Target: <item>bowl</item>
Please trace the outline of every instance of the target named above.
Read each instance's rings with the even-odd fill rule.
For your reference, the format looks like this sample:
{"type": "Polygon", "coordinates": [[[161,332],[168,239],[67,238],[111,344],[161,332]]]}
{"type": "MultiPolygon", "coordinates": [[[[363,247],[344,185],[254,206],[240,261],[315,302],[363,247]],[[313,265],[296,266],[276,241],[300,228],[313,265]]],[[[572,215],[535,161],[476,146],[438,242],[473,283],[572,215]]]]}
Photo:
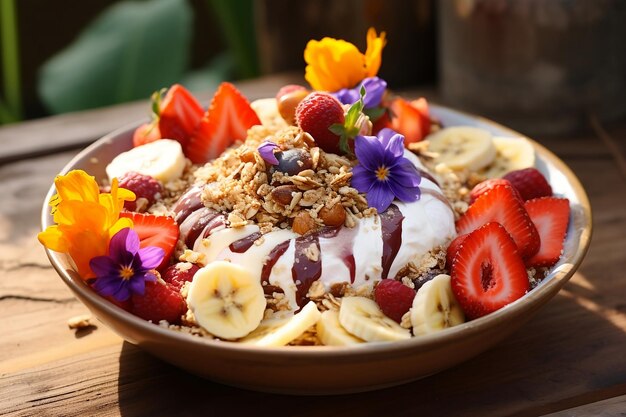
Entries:
{"type": "MultiPolygon", "coordinates": [[[[578,268],[588,248],[592,227],[589,201],[579,181],[569,168],[552,153],[538,143],[531,141],[536,151],[538,169],[543,172],[556,192],[571,201],[571,215],[562,257],[549,274],[537,287],[516,301],[489,315],[437,333],[397,342],[368,343],[352,347],[308,346],[265,348],[205,339],[163,328],[143,320],[117,307],[91,290],[73,269],[67,255],[47,250],[48,257],[63,281],[97,318],[123,338],[165,361],[192,373],[229,385],[260,391],[288,394],[340,394],[368,391],[401,384],[431,375],[461,363],[487,350],[508,336],[528,320],[561,289],[578,268]]],[[[62,174],[74,169],[83,169],[100,180],[106,178],[105,167],[114,156],[131,148],[132,134],[137,124],[116,131],[102,138],[81,152],[64,167],[62,174]]],[[[484,128],[498,136],[519,137],[523,135],[488,120],[443,107],[433,105],[431,111],[445,126],[466,125],[484,128]]],[[[53,184],[43,205],[42,225],[44,229],[53,223],[47,202],[55,192],[53,184]]]]}

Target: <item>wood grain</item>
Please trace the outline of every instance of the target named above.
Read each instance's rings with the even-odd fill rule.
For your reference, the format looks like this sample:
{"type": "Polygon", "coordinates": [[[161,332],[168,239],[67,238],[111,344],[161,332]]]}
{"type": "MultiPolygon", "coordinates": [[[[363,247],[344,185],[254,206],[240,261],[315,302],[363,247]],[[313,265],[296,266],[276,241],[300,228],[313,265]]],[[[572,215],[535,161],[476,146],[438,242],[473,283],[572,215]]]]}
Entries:
{"type": "MultiPolygon", "coordinates": [[[[520,416],[552,413],[556,416],[575,415],[619,415],[626,407],[626,282],[623,277],[626,269],[626,180],[614,158],[614,153],[591,131],[576,137],[544,139],[540,141],[564,160],[575,172],[589,194],[594,216],[594,231],[589,251],[579,270],[561,292],[530,322],[495,348],[457,367],[425,379],[398,387],[364,394],[317,397],[292,397],[245,391],[198,378],[154,358],[121,339],[101,324],[82,331],[69,330],[67,320],[88,311],[76,300],[55,273],[36,239],[42,202],[53,177],[77,151],[59,152],[45,156],[32,156],[0,166],[0,190],[3,200],[0,210],[0,317],[0,416],[169,415],[196,416],[200,414],[317,416],[322,415],[387,415],[412,416],[417,415],[520,416]]],[[[11,127],[14,137],[28,138],[32,127],[26,126],[21,132],[19,126],[11,127]]],[[[610,135],[626,133],[626,122],[606,128],[610,135]]],[[[50,136],[62,137],[67,130],[61,125],[51,128],[50,136]]]]}

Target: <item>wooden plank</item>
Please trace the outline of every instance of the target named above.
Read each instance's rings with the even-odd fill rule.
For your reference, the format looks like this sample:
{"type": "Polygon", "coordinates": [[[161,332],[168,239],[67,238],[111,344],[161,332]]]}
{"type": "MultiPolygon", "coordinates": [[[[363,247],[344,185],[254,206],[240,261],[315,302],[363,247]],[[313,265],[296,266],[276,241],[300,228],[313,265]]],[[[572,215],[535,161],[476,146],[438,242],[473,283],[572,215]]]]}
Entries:
{"type": "MultiPolygon", "coordinates": [[[[149,99],[109,107],[66,114],[0,127],[0,164],[25,158],[44,155],[55,152],[84,147],[100,137],[121,127],[144,120],[148,120],[150,112],[149,99]]],[[[257,80],[236,82],[237,86],[250,100],[265,97],[273,97],[281,86],[291,83],[303,83],[302,74],[288,73],[265,77],[261,83],[257,80]]],[[[207,107],[213,91],[204,91],[197,94],[200,101],[207,107]]]]}
{"type": "Polygon", "coordinates": [[[626,395],[622,395],[617,397],[602,401],[595,402],[591,404],[586,405],[546,415],[545,417],[573,417],[594,416],[615,417],[624,416],[624,412],[626,409],[626,395]]]}

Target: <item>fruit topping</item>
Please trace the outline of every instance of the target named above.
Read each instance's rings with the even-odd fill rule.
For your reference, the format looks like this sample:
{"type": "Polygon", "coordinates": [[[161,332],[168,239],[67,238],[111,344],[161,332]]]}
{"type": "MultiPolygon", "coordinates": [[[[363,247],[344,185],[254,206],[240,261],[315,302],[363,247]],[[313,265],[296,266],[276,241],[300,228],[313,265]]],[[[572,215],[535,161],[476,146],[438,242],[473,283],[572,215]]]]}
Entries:
{"type": "Polygon", "coordinates": [[[161,248],[165,251],[165,256],[162,263],[156,269],[161,269],[168,264],[176,245],[179,235],[179,228],[172,217],[138,213],[132,212],[122,212],[119,217],[130,218],[133,222],[133,228],[139,237],[140,241],[140,247],[143,248],[147,246],[155,246],[161,248]]]}
{"type": "Polygon", "coordinates": [[[391,102],[390,107],[392,115],[391,122],[392,129],[405,136],[405,145],[423,140],[430,132],[431,126],[427,101],[423,98],[410,102],[398,97],[391,102]]]}
{"type": "Polygon", "coordinates": [[[470,233],[460,246],[450,271],[452,291],[465,314],[470,319],[475,319],[495,311],[520,298],[529,290],[529,281],[524,263],[519,255],[516,245],[511,236],[503,226],[495,222],[490,222],[470,233]]]}
{"type": "Polygon", "coordinates": [[[429,151],[437,154],[436,161],[444,163],[450,168],[456,170],[463,170],[476,171],[492,163],[496,155],[496,149],[493,142],[491,133],[483,129],[473,127],[461,126],[445,128],[429,136],[429,151]]]}
{"type": "Polygon", "coordinates": [[[447,249],[446,256],[446,266],[449,270],[451,266],[461,244],[468,237],[467,233],[462,235],[458,235],[450,244],[447,249]]]}
{"type": "Polygon", "coordinates": [[[166,183],[180,178],[186,165],[185,158],[180,143],[174,140],[166,139],[161,139],[132,149],[116,156],[106,168],[106,172],[110,181],[115,177],[120,178],[130,171],[135,172],[152,177],[159,181],[166,183]]]}
{"type": "Polygon", "coordinates": [[[162,186],[160,182],[150,176],[131,171],[122,175],[119,179],[119,187],[127,189],[133,192],[136,197],[136,201],[126,201],[124,205],[126,210],[133,211],[143,212],[153,204],[159,198],[162,191],[162,186]]]}
{"type": "Polygon", "coordinates": [[[459,305],[452,291],[450,275],[440,274],[424,284],[417,292],[412,303],[410,318],[414,335],[421,335],[436,332],[456,325],[461,324],[465,321],[463,311],[459,305]]]}
{"type": "Polygon", "coordinates": [[[370,342],[381,341],[395,341],[408,339],[412,336],[409,331],[399,325],[396,321],[386,316],[375,301],[364,297],[354,296],[356,297],[343,297],[339,312],[339,319],[341,326],[353,335],[359,338],[370,342]]]}
{"type": "Polygon", "coordinates": [[[379,282],[374,291],[375,301],[386,316],[392,319],[398,323],[400,323],[404,314],[410,310],[415,295],[415,291],[399,281],[392,279],[384,279],[379,282]]]}
{"type": "Polygon", "coordinates": [[[508,180],[517,190],[524,201],[540,197],[545,197],[552,196],[552,188],[540,171],[533,167],[512,171],[506,174],[503,179],[508,180]]]}
{"type": "Polygon", "coordinates": [[[470,198],[469,205],[473,204],[478,198],[480,196],[490,190],[496,186],[501,185],[506,185],[511,187],[517,197],[522,201],[523,200],[519,193],[508,180],[500,178],[494,178],[492,179],[488,179],[479,183],[471,190],[470,194],[470,198]]]}
{"type": "Polygon", "coordinates": [[[186,156],[194,163],[204,163],[217,157],[237,140],[242,140],[246,138],[248,129],[252,126],[262,124],[248,101],[230,82],[221,83],[212,99],[209,109],[200,122],[197,128],[184,149],[186,156]]]}
{"type": "Polygon", "coordinates": [[[148,143],[153,142],[162,138],[158,125],[155,120],[155,122],[142,124],[136,129],[133,135],[133,147],[144,145],[148,143]]]}
{"type": "Polygon", "coordinates": [[[540,248],[536,254],[526,261],[527,265],[533,267],[549,267],[555,264],[560,257],[563,249],[563,244],[566,233],[569,220],[570,209],[568,199],[551,197],[543,197],[526,201],[525,207],[540,236],[540,248]]]}
{"type": "Polygon", "coordinates": [[[353,335],[341,326],[339,319],[339,313],[334,310],[327,310],[322,313],[316,327],[317,336],[324,345],[331,346],[347,346],[362,343],[365,341],[353,335]]]}
{"type": "Polygon", "coordinates": [[[345,120],[344,110],[340,102],[330,94],[321,92],[315,92],[310,94],[299,103],[296,109],[296,122],[300,128],[311,135],[320,148],[327,152],[341,154],[340,141],[340,137],[331,131],[330,127],[335,124],[343,124],[345,120]]]}
{"type": "Polygon", "coordinates": [[[286,85],[279,90],[276,96],[276,103],[278,111],[284,120],[290,125],[295,125],[295,114],[298,104],[311,92],[303,86],[297,85],[286,85]]]}
{"type": "Polygon", "coordinates": [[[493,141],[496,151],[496,159],[479,173],[488,178],[499,178],[503,176],[507,173],[516,170],[534,166],[535,162],[535,155],[534,148],[530,141],[524,138],[493,137],[493,141]]]}
{"type": "Polygon", "coordinates": [[[158,323],[163,320],[173,324],[180,322],[181,316],[187,311],[187,307],[183,298],[176,288],[168,284],[159,282],[146,282],[144,295],[133,294],[132,299],[132,313],[146,320],[150,320],[154,323],[158,323]]]}
{"type": "Polygon", "coordinates": [[[164,271],[162,275],[162,279],[167,283],[178,290],[180,290],[186,282],[191,282],[195,274],[200,268],[200,267],[196,265],[189,262],[179,262],[175,264],[170,266],[164,271]]]}
{"type": "Polygon", "coordinates": [[[204,110],[195,97],[185,88],[179,84],[173,84],[159,103],[158,125],[161,137],[167,139],[176,139],[184,147],[198,126],[204,114],[204,110]]]}
{"type": "Polygon", "coordinates": [[[494,221],[500,223],[512,237],[519,250],[520,255],[525,259],[530,258],[539,250],[539,236],[535,227],[522,203],[516,196],[512,187],[505,185],[498,185],[484,193],[476,200],[456,223],[457,234],[467,234],[488,223],[494,221]]]}
{"type": "Polygon", "coordinates": [[[313,168],[312,161],[310,153],[303,149],[296,148],[286,150],[274,153],[274,155],[277,160],[277,164],[270,169],[270,173],[277,171],[287,175],[296,175],[302,171],[313,168]]]}

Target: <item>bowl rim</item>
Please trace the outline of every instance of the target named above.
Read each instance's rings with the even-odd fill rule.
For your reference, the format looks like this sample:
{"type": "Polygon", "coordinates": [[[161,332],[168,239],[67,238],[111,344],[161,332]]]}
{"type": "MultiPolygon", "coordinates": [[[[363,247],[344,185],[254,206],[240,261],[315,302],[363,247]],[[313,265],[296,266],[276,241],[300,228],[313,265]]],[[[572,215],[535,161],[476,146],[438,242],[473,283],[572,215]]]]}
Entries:
{"type": "MultiPolygon", "coordinates": [[[[363,355],[368,356],[373,354],[392,353],[397,354],[436,349],[441,343],[448,343],[480,333],[483,328],[492,326],[530,305],[536,304],[551,293],[556,293],[571,277],[579,267],[588,249],[593,229],[591,208],[588,197],[581,183],[571,169],[552,152],[537,142],[516,131],[489,119],[466,112],[435,104],[428,103],[434,114],[447,113],[483,124],[513,137],[520,137],[529,140],[538,155],[552,165],[565,176],[579,202],[584,220],[578,244],[570,262],[559,265],[542,280],[537,287],[527,293],[519,299],[490,314],[438,332],[395,342],[370,342],[347,347],[325,346],[262,347],[194,336],[162,327],[144,320],[124,310],[90,290],[84,281],[71,275],[63,266],[63,258],[69,256],[44,248],[52,265],[62,279],[75,294],[79,294],[101,309],[105,310],[117,320],[125,322],[135,330],[150,333],[154,337],[162,337],[174,342],[190,344],[199,349],[213,349],[234,352],[243,352],[260,357],[272,357],[278,354],[282,357],[296,359],[321,359],[332,357],[358,361],[363,355]]],[[[93,150],[136,127],[146,120],[141,120],[121,127],[109,133],[82,150],[65,165],[58,175],[65,174],[93,150]]],[[[56,191],[53,182],[43,203],[41,215],[41,230],[52,224],[48,203],[56,191]]]]}

